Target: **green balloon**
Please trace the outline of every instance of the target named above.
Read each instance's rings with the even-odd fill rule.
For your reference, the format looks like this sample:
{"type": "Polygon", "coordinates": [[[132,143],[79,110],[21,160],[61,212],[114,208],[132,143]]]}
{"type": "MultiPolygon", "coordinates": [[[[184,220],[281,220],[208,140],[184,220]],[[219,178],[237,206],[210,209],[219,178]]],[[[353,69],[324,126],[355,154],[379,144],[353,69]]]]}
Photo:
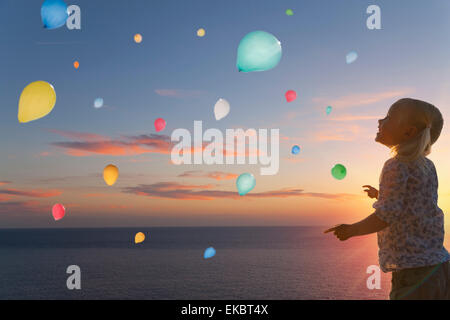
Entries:
{"type": "Polygon", "coordinates": [[[333,177],[338,180],[341,180],[345,178],[347,171],[345,167],[341,164],[337,164],[332,168],[331,172],[333,177]]]}
{"type": "Polygon", "coordinates": [[[291,9],[287,9],[286,11],[286,15],[291,16],[294,14],[293,10],[291,9]]]}
{"type": "Polygon", "coordinates": [[[254,31],[247,34],[240,42],[237,55],[237,67],[240,72],[244,72],[265,71],[276,67],[281,59],[282,51],[280,41],[273,35],[264,31],[254,31]]]}

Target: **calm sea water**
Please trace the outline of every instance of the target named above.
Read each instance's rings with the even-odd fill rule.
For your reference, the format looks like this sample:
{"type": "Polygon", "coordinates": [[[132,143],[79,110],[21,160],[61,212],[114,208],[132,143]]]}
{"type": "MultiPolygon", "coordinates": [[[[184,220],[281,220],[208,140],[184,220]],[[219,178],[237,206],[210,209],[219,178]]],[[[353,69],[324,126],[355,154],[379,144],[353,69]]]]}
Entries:
{"type": "Polygon", "coordinates": [[[390,274],[382,274],[381,290],[370,290],[366,287],[367,267],[378,263],[375,235],[351,239],[345,242],[340,242],[330,235],[322,234],[323,228],[307,227],[231,227],[207,228],[149,228],[87,229],[38,229],[0,230],[0,299],[387,299],[390,288],[390,274]],[[81,269],[81,290],[68,290],[66,286],[67,277],[66,270],[69,265],[78,265],[81,269]],[[203,259],[203,251],[211,245],[217,250],[216,256],[208,260],[203,259]],[[135,246],[134,235],[139,231],[144,232],[147,237],[144,243],[135,246]]]}

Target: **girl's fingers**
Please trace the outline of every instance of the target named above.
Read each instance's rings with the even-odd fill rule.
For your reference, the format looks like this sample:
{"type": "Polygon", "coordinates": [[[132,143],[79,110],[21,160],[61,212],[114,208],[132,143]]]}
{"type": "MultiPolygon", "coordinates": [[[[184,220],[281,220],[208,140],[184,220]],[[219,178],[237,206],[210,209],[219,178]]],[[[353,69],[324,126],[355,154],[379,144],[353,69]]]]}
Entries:
{"type": "Polygon", "coordinates": [[[337,226],[330,228],[325,231],[324,232],[324,233],[328,233],[336,230],[337,226]]]}

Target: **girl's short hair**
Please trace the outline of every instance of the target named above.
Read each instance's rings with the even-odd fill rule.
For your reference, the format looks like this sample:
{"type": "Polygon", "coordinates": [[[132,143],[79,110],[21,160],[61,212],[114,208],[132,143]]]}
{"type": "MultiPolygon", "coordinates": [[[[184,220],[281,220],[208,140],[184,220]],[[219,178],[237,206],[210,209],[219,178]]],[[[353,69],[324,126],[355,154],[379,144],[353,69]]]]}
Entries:
{"type": "Polygon", "coordinates": [[[409,115],[403,119],[418,129],[418,134],[412,139],[399,145],[394,146],[392,150],[395,156],[399,159],[408,162],[413,161],[421,157],[428,155],[431,151],[431,146],[436,142],[439,137],[443,127],[443,118],[441,112],[433,105],[424,101],[408,98],[398,100],[391,106],[394,107],[408,108],[410,112],[404,113],[409,115]]]}

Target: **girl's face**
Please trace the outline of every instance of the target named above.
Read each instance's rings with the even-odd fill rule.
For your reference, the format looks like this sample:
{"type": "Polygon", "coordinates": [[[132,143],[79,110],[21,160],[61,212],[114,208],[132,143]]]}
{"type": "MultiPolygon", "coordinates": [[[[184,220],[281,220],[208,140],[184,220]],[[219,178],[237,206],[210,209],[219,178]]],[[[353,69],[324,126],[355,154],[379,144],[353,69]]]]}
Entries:
{"type": "Polygon", "coordinates": [[[417,133],[417,128],[408,124],[406,120],[409,118],[409,110],[403,106],[394,104],[391,107],[386,117],[383,119],[378,120],[379,124],[379,130],[376,136],[375,141],[387,146],[390,147],[400,144],[414,137],[417,133]]]}

